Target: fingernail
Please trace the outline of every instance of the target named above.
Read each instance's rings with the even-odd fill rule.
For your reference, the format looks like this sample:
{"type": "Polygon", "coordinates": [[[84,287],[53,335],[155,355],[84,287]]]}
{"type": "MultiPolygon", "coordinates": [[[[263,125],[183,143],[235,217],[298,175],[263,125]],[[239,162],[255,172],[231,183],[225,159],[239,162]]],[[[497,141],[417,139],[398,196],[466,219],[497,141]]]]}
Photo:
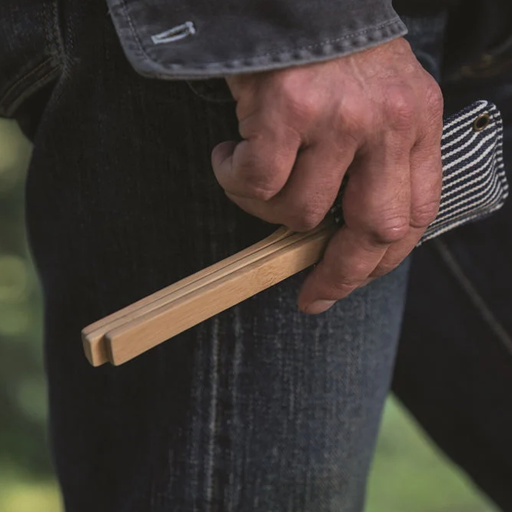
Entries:
{"type": "Polygon", "coordinates": [[[331,308],[335,303],[337,301],[325,300],[318,300],[313,302],[306,308],[305,312],[308,314],[319,314],[324,312],[331,308]]]}

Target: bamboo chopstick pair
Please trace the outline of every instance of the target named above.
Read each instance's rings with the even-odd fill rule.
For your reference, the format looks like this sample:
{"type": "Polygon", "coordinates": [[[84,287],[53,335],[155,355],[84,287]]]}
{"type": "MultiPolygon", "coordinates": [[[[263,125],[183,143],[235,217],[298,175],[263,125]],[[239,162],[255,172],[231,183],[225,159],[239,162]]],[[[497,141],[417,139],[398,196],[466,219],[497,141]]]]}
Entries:
{"type": "Polygon", "coordinates": [[[328,241],[336,229],[336,223],[330,218],[313,230],[305,233],[297,233],[282,227],[263,240],[236,254],[134,303],[84,328],[82,334],[84,350],[88,360],[94,367],[109,362],[114,365],[120,365],[166,340],[301,271],[319,260],[328,241]]]}

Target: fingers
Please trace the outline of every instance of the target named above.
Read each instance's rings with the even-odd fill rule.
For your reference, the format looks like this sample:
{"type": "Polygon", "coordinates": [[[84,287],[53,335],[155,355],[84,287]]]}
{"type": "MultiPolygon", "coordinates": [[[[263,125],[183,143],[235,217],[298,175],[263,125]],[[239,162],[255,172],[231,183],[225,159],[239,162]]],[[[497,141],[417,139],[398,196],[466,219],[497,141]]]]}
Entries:
{"type": "Polygon", "coordinates": [[[410,214],[410,153],[414,138],[406,137],[396,132],[389,132],[367,149],[365,156],[356,162],[350,170],[350,176],[343,200],[343,207],[345,224],[330,242],[322,260],[305,281],[299,297],[299,306],[303,311],[314,314],[324,311],[335,301],[344,298],[369,278],[381,262],[390,246],[406,238],[409,232],[410,214]]]}
{"type": "Polygon", "coordinates": [[[411,157],[411,208],[409,232],[404,239],[390,246],[385,255],[370,277],[375,278],[387,274],[398,266],[418,244],[426,229],[435,219],[438,211],[442,182],[442,168],[439,148],[426,145],[424,149],[416,147],[413,151],[411,157]]]}
{"type": "Polygon", "coordinates": [[[280,194],[273,201],[277,218],[281,218],[288,227],[296,231],[307,231],[314,228],[324,219],[337,197],[344,177],[354,158],[357,147],[354,141],[350,139],[333,144],[330,140],[322,141],[300,153],[292,174],[287,184],[280,194]]]}
{"type": "Polygon", "coordinates": [[[267,201],[279,193],[286,183],[294,165],[295,159],[301,143],[300,137],[292,130],[288,128],[283,124],[270,124],[268,119],[260,119],[252,116],[240,122],[240,133],[245,140],[238,143],[226,142],[220,144],[212,151],[212,166],[217,179],[228,195],[252,200],[267,201]]]}
{"type": "Polygon", "coordinates": [[[315,314],[326,309],[333,301],[344,297],[357,287],[391,270],[400,263],[413,248],[437,213],[441,183],[440,143],[442,131],[442,102],[440,90],[432,77],[425,72],[404,40],[399,39],[364,52],[323,63],[285,70],[250,74],[227,80],[237,102],[237,114],[242,143],[226,142],[216,147],[212,155],[212,162],[217,179],[229,197],[243,209],[269,222],[284,224],[295,230],[307,230],[317,226],[332,205],[345,174],[350,175],[343,199],[344,227],[336,234],[328,246],[323,259],[305,283],[299,299],[300,308],[315,314]]]}
{"type": "Polygon", "coordinates": [[[298,299],[299,308],[307,314],[317,314],[324,311],[338,300],[347,296],[365,280],[382,258],[386,250],[386,245],[377,246],[371,243],[369,239],[360,237],[358,233],[344,226],[332,237],[321,261],[306,279],[298,299]]]}
{"type": "Polygon", "coordinates": [[[331,241],[322,261],[307,279],[299,297],[299,306],[304,312],[316,314],[325,311],[337,300],[345,297],[355,289],[392,270],[400,264],[414,248],[430,223],[435,219],[438,210],[442,183],[441,145],[442,127],[442,102],[435,86],[431,98],[427,97],[425,101],[432,102],[431,108],[426,109],[417,129],[408,125],[408,110],[395,103],[393,111],[399,113],[396,123],[391,123],[391,129],[380,143],[370,145],[367,149],[370,156],[357,162],[350,171],[350,178],[343,202],[344,217],[346,224],[331,241]]]}
{"type": "Polygon", "coordinates": [[[290,176],[286,184],[280,192],[272,198],[266,201],[244,198],[231,194],[227,196],[247,212],[271,223],[278,223],[283,224],[295,231],[306,231],[314,228],[323,220],[326,214],[332,206],[338,194],[344,174],[353,160],[356,148],[353,141],[349,141],[344,149],[340,144],[338,150],[334,150],[332,145],[327,142],[321,143],[300,151],[290,176]]]}
{"type": "Polygon", "coordinates": [[[423,232],[435,219],[438,212],[442,186],[442,173],[441,142],[443,127],[442,115],[443,111],[442,95],[437,87],[432,94],[433,98],[426,101],[433,104],[426,112],[428,119],[421,125],[422,129],[411,153],[411,227],[419,229],[423,232]]]}
{"type": "Polygon", "coordinates": [[[429,97],[427,94],[427,102],[431,104],[430,108],[426,111],[428,116],[421,125],[421,131],[417,141],[412,149],[410,158],[411,170],[411,204],[409,228],[409,232],[404,239],[390,247],[374,272],[371,277],[379,277],[389,272],[398,266],[416,246],[427,228],[436,218],[439,208],[442,184],[442,164],[441,157],[442,117],[443,106],[442,97],[438,92],[436,84],[429,97]]]}

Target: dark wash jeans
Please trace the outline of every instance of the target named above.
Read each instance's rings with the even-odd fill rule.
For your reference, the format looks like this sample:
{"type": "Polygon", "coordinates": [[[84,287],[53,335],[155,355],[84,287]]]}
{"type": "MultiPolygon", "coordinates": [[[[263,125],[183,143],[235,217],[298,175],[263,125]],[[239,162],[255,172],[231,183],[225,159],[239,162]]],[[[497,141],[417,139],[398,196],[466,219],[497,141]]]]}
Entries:
{"type": "MultiPolygon", "coordinates": [[[[144,79],[132,71],[121,50],[103,1],[3,0],[0,6],[0,115],[17,118],[35,144],[27,182],[27,220],[30,242],[43,287],[45,304],[45,354],[49,385],[51,443],[67,512],[236,512],[358,512],[363,509],[365,486],[384,402],[393,380],[393,389],[436,441],[505,510],[512,510],[512,314],[512,203],[492,218],[425,245],[414,255],[402,338],[397,351],[408,280],[409,263],[347,298],[324,315],[312,317],[298,313],[295,300],[304,275],[299,275],[190,330],[121,367],[90,368],[81,350],[80,329],[90,322],[252,244],[276,229],[238,210],[225,198],[210,169],[209,154],[216,143],[238,136],[233,103],[209,96],[209,87],[144,79]]],[[[512,127],[512,81],[503,77],[452,85],[447,97],[448,110],[477,98],[494,99],[512,127]]],[[[409,20],[410,39],[424,65],[439,78],[444,16],[409,20]]]]}

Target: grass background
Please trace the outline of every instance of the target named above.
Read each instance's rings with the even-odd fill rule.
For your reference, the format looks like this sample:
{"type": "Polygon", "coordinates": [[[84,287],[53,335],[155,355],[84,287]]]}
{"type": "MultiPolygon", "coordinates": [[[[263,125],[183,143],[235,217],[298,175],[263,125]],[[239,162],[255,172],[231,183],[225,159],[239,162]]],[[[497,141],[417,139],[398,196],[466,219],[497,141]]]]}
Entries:
{"type": "MultiPolygon", "coordinates": [[[[21,135],[16,125],[12,121],[0,120],[0,512],[63,512],[61,499],[51,466],[46,434],[47,402],[42,360],[41,322],[41,295],[27,248],[24,227],[23,202],[24,174],[30,157],[30,145],[21,135]]],[[[387,403],[368,490],[367,512],[496,512],[495,508],[472,486],[470,481],[435,448],[395,399],[391,397],[387,403]]]]}

